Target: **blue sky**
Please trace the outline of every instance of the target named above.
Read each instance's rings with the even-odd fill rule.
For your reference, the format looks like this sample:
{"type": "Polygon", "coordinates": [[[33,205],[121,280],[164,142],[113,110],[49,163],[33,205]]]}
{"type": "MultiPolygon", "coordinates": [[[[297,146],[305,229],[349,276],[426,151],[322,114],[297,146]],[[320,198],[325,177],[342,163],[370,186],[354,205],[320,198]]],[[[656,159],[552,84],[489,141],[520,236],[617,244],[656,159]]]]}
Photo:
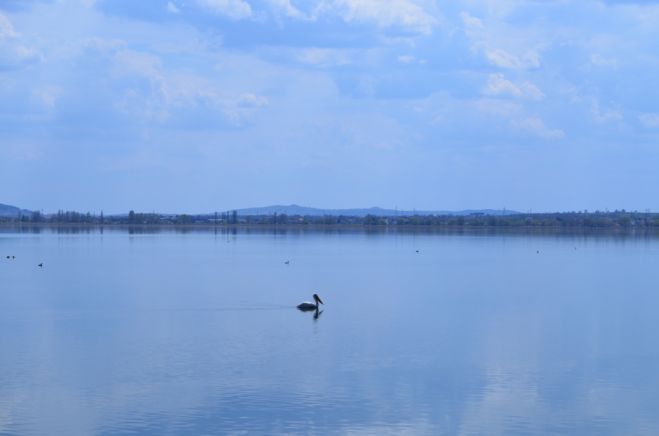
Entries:
{"type": "Polygon", "coordinates": [[[533,0],[169,0],[0,0],[0,202],[33,209],[121,212],[131,209],[147,211],[201,212],[271,204],[295,203],[321,207],[373,206],[426,209],[503,208],[533,211],[659,208],[659,1],[533,0]]]}

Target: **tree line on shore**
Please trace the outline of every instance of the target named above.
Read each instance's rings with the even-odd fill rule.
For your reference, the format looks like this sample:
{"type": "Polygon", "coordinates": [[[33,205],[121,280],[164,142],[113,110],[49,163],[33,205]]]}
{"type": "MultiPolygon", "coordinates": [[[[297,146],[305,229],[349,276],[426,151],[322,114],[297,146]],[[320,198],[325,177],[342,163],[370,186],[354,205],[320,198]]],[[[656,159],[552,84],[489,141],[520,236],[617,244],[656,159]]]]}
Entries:
{"type": "Polygon", "coordinates": [[[659,228],[659,213],[618,210],[614,211],[539,213],[504,215],[473,214],[469,215],[414,215],[385,217],[372,215],[360,216],[327,215],[321,216],[309,216],[280,214],[264,215],[240,215],[235,211],[200,215],[178,214],[141,213],[131,210],[128,214],[104,216],[103,211],[99,214],[87,212],[65,211],[49,214],[34,212],[14,217],[0,218],[0,222],[19,224],[41,224],[122,225],[204,225],[209,226],[262,225],[323,225],[340,226],[344,225],[363,226],[433,226],[456,227],[554,227],[579,228],[659,228]]]}

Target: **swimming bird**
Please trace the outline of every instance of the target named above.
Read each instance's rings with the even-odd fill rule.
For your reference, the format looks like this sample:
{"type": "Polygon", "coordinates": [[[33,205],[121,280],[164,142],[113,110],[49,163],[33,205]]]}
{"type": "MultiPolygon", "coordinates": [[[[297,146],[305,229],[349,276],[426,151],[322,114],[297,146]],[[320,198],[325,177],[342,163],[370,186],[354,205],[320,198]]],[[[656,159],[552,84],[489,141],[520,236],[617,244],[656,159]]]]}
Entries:
{"type": "Polygon", "coordinates": [[[290,260],[286,260],[284,263],[287,265],[291,264],[290,263],[290,260]]]}
{"type": "Polygon", "coordinates": [[[38,264],[38,267],[43,267],[43,263],[39,263],[41,264],[38,264]]]}
{"type": "Polygon", "coordinates": [[[313,294],[313,298],[315,302],[316,303],[306,302],[300,303],[297,307],[299,310],[304,311],[318,310],[319,304],[324,304],[320,297],[316,294],[313,294]]]}

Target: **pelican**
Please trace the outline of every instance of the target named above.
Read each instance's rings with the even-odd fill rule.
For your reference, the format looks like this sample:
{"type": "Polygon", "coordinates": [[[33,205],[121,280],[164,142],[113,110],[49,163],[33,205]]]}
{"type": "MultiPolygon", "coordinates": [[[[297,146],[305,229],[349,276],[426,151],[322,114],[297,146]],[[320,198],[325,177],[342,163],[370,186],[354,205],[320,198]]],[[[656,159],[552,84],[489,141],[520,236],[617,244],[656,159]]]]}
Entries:
{"type": "Polygon", "coordinates": [[[318,310],[319,304],[324,304],[320,297],[316,294],[313,294],[313,298],[315,302],[316,303],[306,302],[301,303],[296,307],[300,310],[303,311],[307,311],[318,310]]]}

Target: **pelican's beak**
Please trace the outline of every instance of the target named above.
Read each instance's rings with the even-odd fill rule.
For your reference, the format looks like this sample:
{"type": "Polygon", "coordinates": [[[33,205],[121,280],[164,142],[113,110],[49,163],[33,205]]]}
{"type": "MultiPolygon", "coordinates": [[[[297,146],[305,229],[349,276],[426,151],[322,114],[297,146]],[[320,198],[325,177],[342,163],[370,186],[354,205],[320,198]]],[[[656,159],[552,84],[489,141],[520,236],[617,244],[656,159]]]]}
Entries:
{"type": "Polygon", "coordinates": [[[320,302],[321,304],[325,304],[324,303],[319,296],[317,296],[318,302],[320,302]]]}

